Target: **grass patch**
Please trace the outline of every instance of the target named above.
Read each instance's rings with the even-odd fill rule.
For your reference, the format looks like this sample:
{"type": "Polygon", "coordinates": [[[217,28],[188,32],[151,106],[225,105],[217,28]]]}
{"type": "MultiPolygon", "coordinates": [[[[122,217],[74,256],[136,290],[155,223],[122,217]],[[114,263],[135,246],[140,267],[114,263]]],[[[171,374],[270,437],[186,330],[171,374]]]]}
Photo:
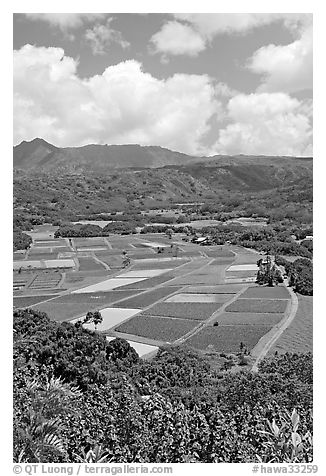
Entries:
{"type": "Polygon", "coordinates": [[[164,298],[177,291],[182,288],[178,287],[173,287],[163,288],[163,287],[142,294],[125,300],[114,305],[115,307],[128,308],[144,308],[153,304],[159,300],[164,298]]]}
{"type": "Polygon", "coordinates": [[[26,308],[31,306],[39,302],[41,302],[54,297],[52,296],[54,295],[40,295],[38,296],[28,296],[14,297],[13,300],[13,304],[15,308],[26,308]]]}
{"type": "Polygon", "coordinates": [[[304,296],[298,295],[299,304],[297,312],[289,327],[285,330],[272,348],[269,354],[274,354],[275,350],[281,353],[291,352],[295,353],[308,352],[313,352],[313,296],[304,296]]]}
{"type": "Polygon", "coordinates": [[[142,313],[154,316],[162,316],[179,318],[192,320],[196,320],[200,321],[208,318],[218,309],[222,306],[222,303],[177,303],[166,302],[162,303],[159,303],[150,308],[142,313]]]}
{"type": "MultiPolygon", "coordinates": [[[[158,276],[153,278],[145,279],[142,281],[137,282],[128,284],[124,286],[123,287],[124,291],[126,289],[136,289],[143,290],[151,288],[159,285],[162,284],[171,279],[171,276],[158,276]]],[[[115,289],[121,289],[119,288],[121,287],[117,288],[115,289]]]]}
{"type": "Polygon", "coordinates": [[[185,292],[190,293],[196,293],[212,294],[216,293],[217,294],[221,293],[222,294],[235,294],[237,293],[245,287],[242,285],[229,285],[225,284],[227,285],[205,286],[191,286],[187,288],[185,292]]]}
{"type": "Polygon", "coordinates": [[[244,325],[236,325],[232,326],[228,326],[206,327],[202,329],[195,335],[185,342],[196,349],[205,350],[214,350],[218,352],[234,353],[239,351],[241,341],[250,351],[255,346],[262,336],[266,334],[270,330],[272,326],[244,325]]]}
{"type": "Polygon", "coordinates": [[[82,258],[80,257],[78,258],[79,262],[79,271],[91,271],[104,270],[105,268],[101,264],[97,262],[92,258],[82,258]]]}
{"type": "Polygon", "coordinates": [[[109,303],[110,304],[116,300],[125,299],[134,295],[136,291],[112,291],[104,292],[82,293],[75,293],[63,295],[54,300],[59,303],[85,303],[96,308],[106,307],[109,303]]]}
{"type": "Polygon", "coordinates": [[[281,313],[261,313],[229,312],[225,312],[218,316],[216,319],[220,325],[254,325],[273,326],[279,322],[285,315],[281,313]]]}
{"type": "MultiPolygon", "coordinates": [[[[176,268],[186,263],[188,261],[184,260],[167,260],[169,261],[164,261],[158,262],[160,261],[152,262],[135,262],[133,265],[132,269],[135,270],[159,269],[163,269],[176,268]]],[[[133,259],[132,255],[131,258],[133,259]]]]}
{"type": "Polygon", "coordinates": [[[255,277],[257,276],[257,272],[258,270],[255,271],[251,270],[246,270],[240,271],[234,270],[230,270],[226,272],[226,278],[238,278],[255,277]]]}
{"type": "Polygon", "coordinates": [[[287,304],[287,300],[279,300],[257,299],[242,299],[240,298],[234,302],[229,305],[226,309],[227,312],[237,312],[260,313],[282,313],[286,310],[287,304]]]}
{"type": "Polygon", "coordinates": [[[139,336],[146,337],[155,340],[167,342],[173,342],[189,332],[196,327],[198,323],[188,320],[163,318],[146,315],[138,315],[114,329],[118,332],[139,336]]]}
{"type": "Polygon", "coordinates": [[[233,297],[229,294],[217,294],[189,293],[182,293],[171,296],[166,302],[175,302],[188,303],[192,302],[197,303],[224,303],[228,301],[233,297]]]}
{"type": "Polygon", "coordinates": [[[247,289],[242,295],[241,297],[246,298],[256,298],[261,299],[265,298],[270,299],[290,299],[289,293],[286,287],[282,286],[271,287],[259,286],[252,286],[247,289]]]}
{"type": "Polygon", "coordinates": [[[208,249],[208,250],[203,247],[203,250],[207,256],[214,258],[235,258],[235,255],[229,250],[225,250],[215,249],[217,250],[208,249]]]}
{"type": "Polygon", "coordinates": [[[53,253],[49,252],[51,253],[37,253],[29,254],[29,258],[31,259],[40,260],[50,260],[57,259],[58,253],[58,252],[53,253]]]}
{"type": "Polygon", "coordinates": [[[202,284],[206,284],[211,285],[218,284],[219,279],[217,275],[203,274],[195,274],[193,275],[189,274],[191,275],[182,276],[175,278],[171,284],[176,285],[181,285],[202,284]]]}

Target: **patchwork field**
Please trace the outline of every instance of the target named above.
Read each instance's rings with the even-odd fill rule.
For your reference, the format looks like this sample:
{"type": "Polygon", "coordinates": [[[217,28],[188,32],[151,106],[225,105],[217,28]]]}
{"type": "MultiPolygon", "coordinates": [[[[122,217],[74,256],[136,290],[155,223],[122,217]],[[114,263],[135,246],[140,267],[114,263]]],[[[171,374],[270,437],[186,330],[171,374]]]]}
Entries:
{"type": "Polygon", "coordinates": [[[198,322],[189,320],[165,318],[139,314],[128,321],[114,329],[118,332],[138,336],[146,337],[150,339],[171,343],[185,335],[197,326],[198,322]]]}
{"type": "Polygon", "coordinates": [[[213,303],[215,302],[220,303],[224,303],[231,299],[233,295],[227,294],[220,294],[214,293],[216,294],[190,293],[180,293],[173,296],[165,300],[168,302],[178,302],[185,303],[189,302],[206,303],[213,303]]]}
{"type": "MultiPolygon", "coordinates": [[[[128,309],[110,308],[106,308],[101,310],[102,322],[96,326],[92,323],[83,324],[83,327],[89,330],[93,331],[97,330],[102,332],[108,330],[117,325],[123,322],[136,314],[141,310],[137,309],[128,309]]],[[[78,318],[70,322],[77,322],[78,318]]]]}
{"type": "Polygon", "coordinates": [[[274,354],[276,350],[280,353],[292,352],[296,353],[303,352],[313,352],[313,296],[304,296],[298,295],[299,304],[297,312],[289,327],[285,330],[270,351],[269,355],[274,354]]]}
{"type": "Polygon", "coordinates": [[[253,299],[257,298],[264,299],[262,298],[273,299],[290,299],[289,293],[286,287],[284,286],[269,287],[263,286],[252,286],[247,289],[241,296],[243,298],[253,298],[253,299]]]}
{"type": "Polygon", "coordinates": [[[154,277],[160,275],[169,271],[171,271],[171,269],[167,268],[168,269],[161,270],[157,269],[141,270],[133,270],[120,274],[119,275],[120,278],[135,278],[133,277],[149,278],[154,277]]]}
{"type": "MultiPolygon", "coordinates": [[[[136,289],[143,290],[151,288],[157,286],[166,282],[172,279],[172,277],[167,275],[163,275],[165,276],[159,276],[147,279],[143,278],[129,278],[130,284],[123,285],[123,289],[136,289]]],[[[169,281],[169,285],[174,285],[171,280],[171,284],[169,281]]],[[[116,289],[120,289],[120,286],[119,288],[117,287],[116,289]]],[[[121,280],[122,282],[122,277],[121,280]]]]}
{"type": "Polygon", "coordinates": [[[26,308],[34,305],[45,300],[53,298],[53,295],[41,295],[39,296],[29,296],[15,297],[13,298],[13,302],[14,308],[26,308]]]}
{"type": "Polygon", "coordinates": [[[257,271],[258,268],[256,264],[235,264],[237,265],[233,265],[228,268],[229,271],[245,271],[249,270],[252,271],[257,271]]]}
{"type": "MultiPolygon", "coordinates": [[[[153,304],[159,300],[164,298],[177,291],[182,288],[178,287],[165,287],[167,288],[161,287],[163,288],[158,288],[148,292],[146,292],[120,302],[116,305],[117,307],[138,308],[145,308],[153,304]]],[[[122,292],[124,291],[119,291],[122,292]]]]}
{"type": "Polygon", "coordinates": [[[116,301],[125,299],[130,297],[135,294],[135,291],[125,291],[120,291],[99,292],[95,293],[82,293],[78,294],[74,293],[62,295],[54,300],[53,303],[78,303],[76,304],[84,303],[89,306],[89,310],[98,309],[105,307],[109,304],[116,301]]]}
{"type": "Polygon", "coordinates": [[[193,320],[205,320],[210,317],[213,313],[221,307],[222,303],[185,303],[166,302],[162,303],[159,303],[146,310],[142,314],[144,315],[173,317],[178,318],[193,320]]]}
{"type": "Polygon", "coordinates": [[[39,304],[32,305],[33,309],[46,313],[49,317],[49,318],[57,321],[61,321],[68,320],[76,316],[78,316],[88,312],[92,307],[90,304],[81,302],[79,303],[75,302],[69,303],[61,303],[56,301],[54,298],[53,300],[39,304]]]}
{"type": "Polygon", "coordinates": [[[214,249],[206,247],[201,247],[204,253],[208,256],[214,258],[235,258],[235,255],[231,250],[219,249],[220,248],[214,249]]]}
{"type": "Polygon", "coordinates": [[[280,322],[284,315],[285,314],[279,313],[262,313],[230,312],[224,312],[216,317],[215,322],[217,321],[220,325],[250,325],[273,326],[280,322]]]}
{"type": "Polygon", "coordinates": [[[73,291],[73,293],[79,294],[80,293],[86,293],[102,291],[108,291],[117,288],[124,287],[124,289],[126,285],[134,284],[145,279],[146,278],[110,278],[95,284],[79,289],[73,291]]]}
{"type": "Polygon", "coordinates": [[[286,310],[287,304],[287,300],[256,299],[244,299],[240,298],[234,302],[229,305],[226,309],[227,312],[238,312],[245,313],[243,312],[254,313],[282,313],[286,310]]]}
{"type": "MultiPolygon", "coordinates": [[[[159,262],[159,261],[155,262],[151,262],[140,260],[135,261],[133,265],[133,270],[137,270],[156,269],[167,269],[176,268],[188,262],[185,260],[177,259],[179,260],[171,260],[159,262]]],[[[132,259],[134,258],[130,255],[132,259]]]]}
{"type": "Polygon", "coordinates": [[[189,293],[200,293],[215,294],[213,293],[220,294],[235,294],[245,288],[245,286],[243,285],[232,285],[220,284],[222,285],[212,286],[191,286],[186,288],[186,292],[189,293]]]}
{"type": "Polygon", "coordinates": [[[240,278],[255,277],[256,279],[257,274],[257,270],[255,271],[250,270],[246,270],[244,271],[227,271],[225,274],[226,278],[240,278]]]}
{"type": "Polygon", "coordinates": [[[171,285],[181,285],[186,286],[184,285],[199,284],[204,284],[211,285],[218,284],[220,281],[218,276],[211,274],[213,275],[207,274],[189,274],[189,275],[178,277],[171,281],[171,285]]]}
{"type": "Polygon", "coordinates": [[[206,327],[200,330],[197,334],[186,340],[186,343],[196,349],[203,350],[214,350],[218,352],[233,353],[239,351],[241,341],[250,351],[255,346],[262,336],[266,334],[270,330],[272,326],[246,325],[227,325],[229,326],[206,327]]]}
{"type": "Polygon", "coordinates": [[[79,264],[79,271],[94,271],[103,270],[105,269],[103,265],[96,261],[92,258],[84,258],[80,257],[78,258],[79,264]]]}

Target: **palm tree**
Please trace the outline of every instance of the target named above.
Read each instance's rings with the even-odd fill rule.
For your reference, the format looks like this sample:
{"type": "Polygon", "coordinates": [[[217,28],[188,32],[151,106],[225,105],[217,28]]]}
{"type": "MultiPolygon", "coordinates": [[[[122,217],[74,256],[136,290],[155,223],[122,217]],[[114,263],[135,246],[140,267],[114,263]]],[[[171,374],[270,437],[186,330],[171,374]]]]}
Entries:
{"type": "Polygon", "coordinates": [[[61,436],[64,425],[62,417],[67,408],[67,400],[73,398],[80,396],[80,391],[75,387],[70,384],[65,383],[59,378],[52,377],[46,381],[45,385],[36,380],[30,381],[26,384],[27,391],[31,398],[31,403],[25,416],[25,422],[24,427],[18,427],[18,437],[14,443],[14,462],[35,462],[37,463],[51,461],[55,458],[61,456],[65,456],[65,450],[63,440],[61,436]]]}

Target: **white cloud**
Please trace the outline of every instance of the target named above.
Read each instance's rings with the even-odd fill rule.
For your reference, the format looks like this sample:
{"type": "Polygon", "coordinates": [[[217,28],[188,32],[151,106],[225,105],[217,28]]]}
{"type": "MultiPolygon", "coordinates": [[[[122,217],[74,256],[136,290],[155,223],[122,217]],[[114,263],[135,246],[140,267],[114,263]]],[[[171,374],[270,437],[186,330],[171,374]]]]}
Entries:
{"type": "Polygon", "coordinates": [[[300,37],[293,42],[287,45],[277,45],[271,44],[258,49],[253,55],[249,62],[249,69],[255,73],[263,75],[262,83],[258,90],[263,91],[298,91],[312,88],[312,66],[313,58],[312,35],[312,28],[308,27],[302,32],[300,37]]]}
{"type": "Polygon", "coordinates": [[[93,20],[104,18],[107,14],[99,13],[25,13],[26,17],[32,20],[39,20],[44,21],[48,23],[53,26],[61,28],[63,30],[77,28],[90,21],[95,21],[93,20]]]}
{"type": "Polygon", "coordinates": [[[218,140],[212,148],[212,153],[235,154],[241,153],[248,154],[279,155],[294,155],[303,156],[312,153],[311,103],[302,102],[284,93],[258,93],[248,95],[240,94],[230,99],[227,107],[230,124],[220,131],[218,140]]]}
{"type": "Polygon", "coordinates": [[[176,74],[165,80],[160,80],[142,71],[141,63],[131,60],[108,67],[102,74],[86,79],[78,78],[76,71],[77,62],[73,59],[65,56],[62,48],[49,48],[26,45],[14,53],[14,141],[29,140],[39,136],[59,146],[83,145],[89,143],[139,143],[143,145],[159,145],[188,153],[200,153],[202,149],[200,141],[209,128],[208,122],[220,107],[215,97],[215,91],[209,76],[176,74]]]}
{"type": "Polygon", "coordinates": [[[161,53],[175,55],[181,55],[183,54],[195,56],[206,48],[215,36],[223,34],[244,34],[251,30],[280,20],[284,25],[294,33],[301,29],[305,25],[310,24],[313,17],[309,14],[262,13],[177,13],[173,15],[176,21],[170,21],[164,24],[160,31],[151,37],[151,42],[155,44],[156,52],[161,53]]]}
{"type": "Polygon", "coordinates": [[[92,48],[93,54],[97,55],[101,55],[105,54],[108,49],[111,45],[113,43],[119,44],[122,48],[126,48],[130,46],[129,42],[123,39],[121,32],[118,31],[112,28],[110,25],[114,18],[108,18],[106,24],[96,24],[92,29],[88,29],[85,34],[85,38],[92,48]]]}
{"type": "Polygon", "coordinates": [[[169,21],[163,25],[160,31],[152,36],[151,41],[154,44],[155,52],[176,55],[184,55],[195,56],[206,48],[205,41],[200,34],[193,30],[190,26],[174,21],[169,21]]]}

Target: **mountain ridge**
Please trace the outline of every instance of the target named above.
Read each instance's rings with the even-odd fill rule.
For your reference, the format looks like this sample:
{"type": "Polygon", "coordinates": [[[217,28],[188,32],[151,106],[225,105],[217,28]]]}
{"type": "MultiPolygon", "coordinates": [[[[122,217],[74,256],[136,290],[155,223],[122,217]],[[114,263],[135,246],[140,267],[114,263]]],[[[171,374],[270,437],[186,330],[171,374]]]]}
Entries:
{"type": "Polygon", "coordinates": [[[13,147],[13,168],[27,171],[72,173],[77,172],[104,172],[111,169],[138,168],[187,167],[191,165],[196,166],[224,166],[258,164],[267,163],[272,160],[274,164],[280,165],[280,161],[298,161],[302,162],[313,159],[309,157],[273,156],[259,155],[246,155],[242,154],[234,155],[195,156],[176,151],[172,151],[166,148],[158,146],[142,146],[137,144],[111,145],[90,144],[79,147],[69,147],[61,148],[49,143],[41,138],[36,138],[31,141],[24,141],[13,147]]]}

